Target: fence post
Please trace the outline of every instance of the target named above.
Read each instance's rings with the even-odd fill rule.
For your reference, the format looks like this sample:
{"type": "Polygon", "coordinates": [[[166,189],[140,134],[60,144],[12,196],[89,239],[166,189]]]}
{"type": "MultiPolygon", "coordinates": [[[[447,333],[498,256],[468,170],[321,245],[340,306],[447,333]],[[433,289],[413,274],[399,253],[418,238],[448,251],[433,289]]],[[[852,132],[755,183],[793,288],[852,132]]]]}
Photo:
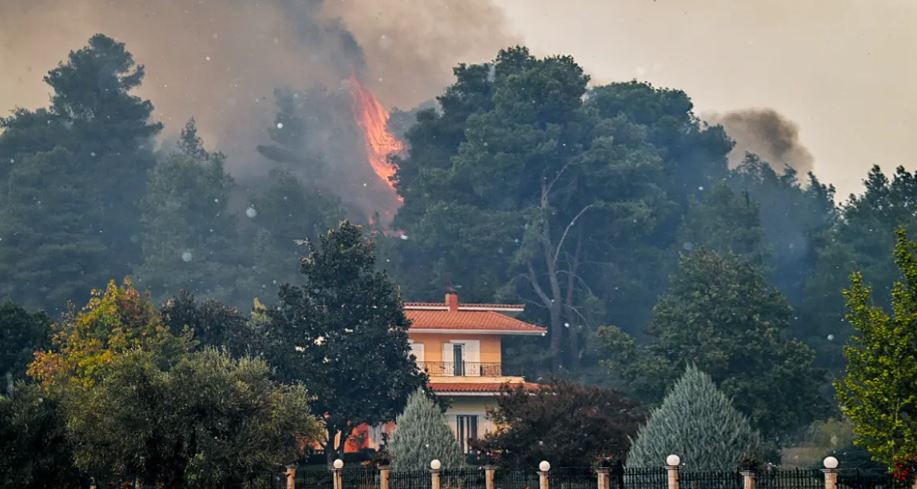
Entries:
{"type": "Polygon", "coordinates": [[[538,466],[539,470],[539,489],[550,489],[549,477],[549,473],[551,466],[548,461],[541,461],[538,466]]]}
{"type": "Polygon", "coordinates": [[[825,489],[837,489],[838,469],[838,460],[832,456],[824,458],[823,463],[824,469],[822,470],[825,475],[825,489]]]}
{"type": "Polygon", "coordinates": [[[742,470],[741,474],[743,478],[743,489],[755,489],[756,485],[756,472],[753,470],[742,470]]]}
{"type": "Polygon", "coordinates": [[[334,461],[332,466],[333,468],[332,474],[333,478],[333,489],[343,489],[342,479],[342,475],[344,464],[342,459],[339,458],[334,461]]]}
{"type": "Polygon", "coordinates": [[[285,472],[286,478],[286,489],[295,489],[295,485],[296,465],[288,465],[285,472]]]}
{"type": "Polygon", "coordinates": [[[389,483],[391,470],[388,465],[384,465],[379,467],[380,475],[380,489],[389,489],[389,483]]]}
{"type": "Polygon", "coordinates": [[[606,467],[596,467],[597,485],[597,489],[610,489],[609,478],[609,469],[606,467]]]}
{"type": "Polygon", "coordinates": [[[666,457],[666,462],[668,489],[679,489],[679,474],[680,456],[672,454],[666,457]]]}
{"type": "Polygon", "coordinates": [[[437,459],[435,459],[430,462],[431,476],[431,489],[441,489],[441,481],[440,477],[441,461],[437,459]]]}
{"type": "Polygon", "coordinates": [[[488,465],[484,467],[485,473],[485,489],[495,489],[495,476],[496,466],[488,465]]]}

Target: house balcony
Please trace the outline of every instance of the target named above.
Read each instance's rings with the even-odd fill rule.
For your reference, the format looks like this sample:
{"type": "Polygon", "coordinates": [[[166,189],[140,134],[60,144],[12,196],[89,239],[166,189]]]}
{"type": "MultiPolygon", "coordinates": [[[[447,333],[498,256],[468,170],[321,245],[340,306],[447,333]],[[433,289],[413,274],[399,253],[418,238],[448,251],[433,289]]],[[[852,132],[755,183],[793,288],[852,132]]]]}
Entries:
{"type": "Polygon", "coordinates": [[[431,377],[502,377],[502,365],[498,363],[464,362],[418,362],[419,367],[431,377]]]}

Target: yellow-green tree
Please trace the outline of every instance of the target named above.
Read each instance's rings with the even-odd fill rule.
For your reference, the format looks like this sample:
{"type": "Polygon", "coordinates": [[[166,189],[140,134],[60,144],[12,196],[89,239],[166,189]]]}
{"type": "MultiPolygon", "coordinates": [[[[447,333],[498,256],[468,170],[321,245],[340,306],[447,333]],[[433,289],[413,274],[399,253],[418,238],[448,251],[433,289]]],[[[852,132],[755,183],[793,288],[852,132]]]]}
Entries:
{"type": "Polygon", "coordinates": [[[865,284],[861,273],[852,274],[850,288],[844,291],[847,304],[846,318],[856,331],[844,351],[848,362],[844,377],[836,382],[837,396],[842,410],[855,424],[856,444],[865,447],[876,461],[886,465],[893,470],[907,464],[912,464],[917,456],[917,242],[908,239],[904,230],[898,229],[894,257],[901,276],[892,286],[892,304],[891,313],[873,303],[871,287],[865,284]]]}

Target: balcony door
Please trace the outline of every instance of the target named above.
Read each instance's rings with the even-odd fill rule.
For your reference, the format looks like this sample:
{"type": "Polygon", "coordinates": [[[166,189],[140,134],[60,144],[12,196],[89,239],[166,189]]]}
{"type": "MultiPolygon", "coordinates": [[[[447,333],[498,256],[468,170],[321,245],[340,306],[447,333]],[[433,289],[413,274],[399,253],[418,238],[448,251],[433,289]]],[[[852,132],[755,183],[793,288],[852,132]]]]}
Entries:
{"type": "Polygon", "coordinates": [[[443,344],[443,368],[445,375],[452,376],[481,376],[480,370],[479,355],[480,348],[479,341],[475,340],[453,340],[443,344]]]}

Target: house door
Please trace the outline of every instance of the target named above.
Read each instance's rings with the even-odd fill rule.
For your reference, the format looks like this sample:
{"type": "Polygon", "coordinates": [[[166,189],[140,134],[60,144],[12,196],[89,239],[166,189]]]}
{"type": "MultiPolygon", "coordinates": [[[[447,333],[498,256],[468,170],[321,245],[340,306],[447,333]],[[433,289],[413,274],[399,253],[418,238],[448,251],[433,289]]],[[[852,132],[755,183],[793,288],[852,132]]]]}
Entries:
{"type": "Polygon", "coordinates": [[[464,359],[464,355],[465,345],[461,343],[454,343],[452,345],[453,373],[456,376],[465,376],[464,359]]]}
{"type": "Polygon", "coordinates": [[[456,415],[456,434],[459,445],[463,453],[467,453],[470,448],[470,441],[478,439],[477,425],[478,423],[478,416],[474,415],[456,415]]]}

